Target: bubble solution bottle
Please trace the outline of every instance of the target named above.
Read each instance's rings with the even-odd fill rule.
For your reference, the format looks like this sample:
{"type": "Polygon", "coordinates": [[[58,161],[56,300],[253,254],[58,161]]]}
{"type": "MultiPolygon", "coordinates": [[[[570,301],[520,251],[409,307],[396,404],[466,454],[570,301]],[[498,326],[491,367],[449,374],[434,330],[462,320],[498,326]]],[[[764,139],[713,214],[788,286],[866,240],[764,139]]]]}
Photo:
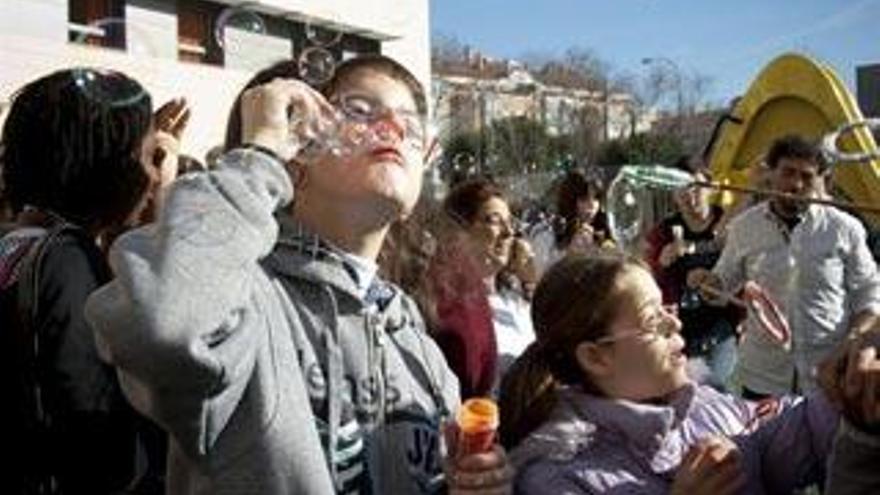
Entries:
{"type": "Polygon", "coordinates": [[[499,423],[499,412],[497,404],[493,400],[486,398],[471,398],[463,403],[456,416],[456,420],[459,432],[457,441],[456,452],[457,456],[464,456],[491,450],[499,423]]]}

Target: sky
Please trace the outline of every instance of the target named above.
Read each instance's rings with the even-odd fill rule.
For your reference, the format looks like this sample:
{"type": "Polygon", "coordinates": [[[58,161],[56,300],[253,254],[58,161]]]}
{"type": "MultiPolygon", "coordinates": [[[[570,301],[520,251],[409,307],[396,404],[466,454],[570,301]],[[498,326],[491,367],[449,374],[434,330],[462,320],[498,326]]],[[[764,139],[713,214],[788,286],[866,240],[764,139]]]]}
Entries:
{"type": "Polygon", "coordinates": [[[710,102],[721,104],[744,92],[763,66],[784,52],[795,51],[809,55],[830,65],[855,94],[855,66],[880,62],[880,0],[550,0],[430,0],[431,28],[433,34],[452,36],[490,56],[501,58],[518,58],[527,53],[562,53],[569,47],[589,48],[612,66],[612,73],[646,74],[648,68],[640,62],[647,57],[665,57],[671,59],[686,74],[702,73],[712,79],[708,96],[710,102]]]}

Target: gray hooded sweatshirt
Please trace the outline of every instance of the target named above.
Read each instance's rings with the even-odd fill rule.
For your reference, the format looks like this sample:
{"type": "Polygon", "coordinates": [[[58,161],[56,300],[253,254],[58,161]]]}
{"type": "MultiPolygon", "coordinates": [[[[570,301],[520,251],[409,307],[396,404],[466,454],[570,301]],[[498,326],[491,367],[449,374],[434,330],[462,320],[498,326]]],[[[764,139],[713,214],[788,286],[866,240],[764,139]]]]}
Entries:
{"type": "Polygon", "coordinates": [[[116,279],[91,295],[85,310],[103,357],[118,368],[124,391],[135,407],[161,424],[171,435],[168,488],[170,494],[286,494],[368,493],[383,494],[432,493],[442,490],[439,424],[442,417],[458,407],[458,383],[429,335],[414,303],[396,287],[375,280],[364,298],[355,270],[339,252],[287,219],[278,221],[273,213],[292,199],[293,189],[283,166],[260,151],[240,150],[227,154],[213,172],[180,178],[173,186],[159,224],[128,233],[114,244],[110,257],[116,279]]]}

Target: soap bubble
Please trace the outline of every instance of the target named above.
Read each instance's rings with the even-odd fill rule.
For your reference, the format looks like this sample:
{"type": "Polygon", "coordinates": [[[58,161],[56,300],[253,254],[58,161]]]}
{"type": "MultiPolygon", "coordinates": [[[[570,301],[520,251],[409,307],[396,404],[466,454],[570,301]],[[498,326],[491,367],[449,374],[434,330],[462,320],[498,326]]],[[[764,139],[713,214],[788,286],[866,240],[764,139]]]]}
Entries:
{"type": "Polygon", "coordinates": [[[320,25],[316,22],[309,21],[305,25],[305,34],[307,39],[312,45],[320,47],[329,47],[338,43],[341,39],[343,35],[343,31],[329,27],[320,25]]]}
{"type": "Polygon", "coordinates": [[[156,44],[152,42],[151,38],[145,29],[127,21],[123,18],[110,17],[101,19],[91,22],[86,27],[79,29],[72,42],[79,44],[103,46],[110,48],[123,47],[130,55],[138,57],[157,57],[159,53],[156,44]]]}
{"type": "MultiPolygon", "coordinates": [[[[110,17],[97,20],[77,29],[73,42],[78,44],[100,46],[111,48],[124,48],[129,55],[147,60],[158,57],[159,53],[146,30],[121,18],[110,17]]],[[[74,84],[80,89],[85,96],[95,101],[100,101],[114,107],[124,107],[138,102],[148,96],[145,89],[140,84],[108,84],[108,77],[112,78],[116,71],[81,67],[71,69],[74,84]]]]}
{"type": "Polygon", "coordinates": [[[333,77],[336,67],[336,60],[333,54],[325,48],[319,47],[311,47],[305,49],[301,54],[298,61],[298,66],[300,77],[309,84],[315,86],[319,86],[327,82],[333,77]]]}
{"type": "Polygon", "coordinates": [[[123,76],[113,71],[106,71],[90,68],[75,68],[70,70],[74,83],[88,99],[103,102],[112,107],[124,107],[137,103],[148,96],[144,87],[132,81],[121,84],[114,83],[111,78],[115,75],[123,76]]]}
{"type": "Polygon", "coordinates": [[[463,172],[472,169],[476,161],[474,156],[470,153],[466,152],[462,152],[455,154],[452,160],[453,171],[458,172],[463,172]]]}
{"type": "Polygon", "coordinates": [[[621,168],[608,190],[607,208],[611,233],[619,245],[631,247],[642,232],[646,205],[652,205],[654,191],[666,193],[676,191],[694,184],[694,177],[687,172],[657,165],[627,165],[621,168]]]}
{"type": "Polygon", "coordinates": [[[646,199],[641,186],[624,174],[619,174],[610,185],[607,194],[607,211],[609,227],[616,242],[622,246],[630,245],[638,237],[642,228],[643,216],[642,205],[646,199]]]}
{"type": "Polygon", "coordinates": [[[307,163],[327,154],[338,156],[352,155],[364,149],[381,140],[370,124],[350,117],[345,111],[338,109],[331,118],[311,120],[305,120],[301,117],[292,116],[290,120],[289,131],[292,146],[300,150],[299,158],[307,163]]]}
{"type": "Polygon", "coordinates": [[[240,45],[238,42],[243,33],[248,33],[252,35],[259,35],[266,34],[267,30],[264,20],[260,14],[248,8],[248,4],[237,6],[229,7],[220,12],[214,24],[214,38],[217,45],[227,51],[239,51],[240,45]]]}

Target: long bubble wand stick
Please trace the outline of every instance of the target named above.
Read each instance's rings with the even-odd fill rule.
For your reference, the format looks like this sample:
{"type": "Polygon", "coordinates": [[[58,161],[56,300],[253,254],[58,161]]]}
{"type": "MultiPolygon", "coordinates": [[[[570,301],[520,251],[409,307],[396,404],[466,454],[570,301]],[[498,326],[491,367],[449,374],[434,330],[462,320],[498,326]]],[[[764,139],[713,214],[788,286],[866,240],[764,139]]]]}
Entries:
{"type": "Polygon", "coordinates": [[[824,204],[841,208],[880,214],[880,205],[873,205],[854,203],[819,197],[808,198],[767,189],[733,185],[710,181],[696,181],[692,175],[686,172],[661,166],[628,165],[623,167],[620,172],[620,177],[636,184],[663,189],[671,190],[694,186],[716,190],[744,194],[761,195],[810,203],[824,204]]]}
{"type": "Polygon", "coordinates": [[[695,181],[692,184],[696,186],[722,191],[727,191],[742,194],[760,195],[809,203],[813,203],[834,206],[839,208],[880,214],[880,205],[876,206],[862,203],[856,203],[836,200],[828,198],[816,197],[803,197],[787,193],[759,188],[732,185],[715,182],[695,181]]]}

